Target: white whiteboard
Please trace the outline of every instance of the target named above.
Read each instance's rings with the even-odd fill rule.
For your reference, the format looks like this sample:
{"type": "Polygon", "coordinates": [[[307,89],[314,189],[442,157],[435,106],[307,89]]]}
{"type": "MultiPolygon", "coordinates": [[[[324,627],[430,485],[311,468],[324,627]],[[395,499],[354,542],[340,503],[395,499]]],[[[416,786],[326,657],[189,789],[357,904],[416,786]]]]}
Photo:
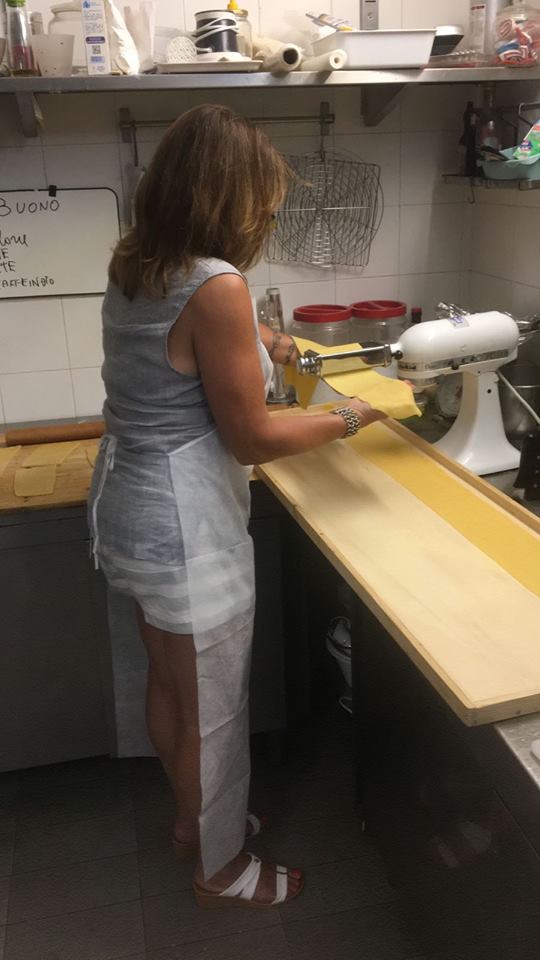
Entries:
{"type": "Polygon", "coordinates": [[[118,200],[116,195],[111,189],[89,189],[57,190],[53,197],[50,190],[0,191],[0,298],[55,296],[75,294],[99,294],[105,292],[107,281],[107,268],[113,247],[119,236],[118,200]]]}

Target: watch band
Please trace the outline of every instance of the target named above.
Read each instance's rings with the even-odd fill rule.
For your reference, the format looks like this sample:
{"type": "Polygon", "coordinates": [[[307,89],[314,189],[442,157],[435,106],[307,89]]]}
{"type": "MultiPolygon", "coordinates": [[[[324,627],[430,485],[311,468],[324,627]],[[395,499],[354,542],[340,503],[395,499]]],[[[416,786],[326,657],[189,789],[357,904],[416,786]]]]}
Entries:
{"type": "Polygon", "coordinates": [[[345,422],[347,429],[345,435],[346,438],[356,435],[362,426],[362,420],[358,413],[350,407],[342,407],[332,410],[330,413],[341,416],[345,422]]]}

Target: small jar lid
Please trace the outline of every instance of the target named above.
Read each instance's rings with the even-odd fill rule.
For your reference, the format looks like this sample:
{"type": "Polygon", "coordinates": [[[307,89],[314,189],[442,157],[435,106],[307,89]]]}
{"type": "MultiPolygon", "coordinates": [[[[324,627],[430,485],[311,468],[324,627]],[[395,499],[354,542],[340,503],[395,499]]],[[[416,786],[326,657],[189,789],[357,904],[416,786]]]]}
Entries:
{"type": "Polygon", "coordinates": [[[399,301],[387,300],[373,300],[353,303],[351,306],[352,316],[358,319],[375,320],[380,320],[389,319],[406,315],[407,308],[405,303],[399,301]]]}
{"type": "Polygon", "coordinates": [[[71,2],[66,2],[58,4],[51,6],[51,12],[55,15],[59,13],[68,12],[74,12],[81,13],[81,5],[80,0],[71,0],[71,2]]]}
{"type": "Polygon", "coordinates": [[[313,305],[307,305],[295,308],[293,312],[293,316],[295,321],[310,323],[330,323],[348,321],[351,317],[351,308],[347,306],[328,304],[315,304],[313,305]]]}

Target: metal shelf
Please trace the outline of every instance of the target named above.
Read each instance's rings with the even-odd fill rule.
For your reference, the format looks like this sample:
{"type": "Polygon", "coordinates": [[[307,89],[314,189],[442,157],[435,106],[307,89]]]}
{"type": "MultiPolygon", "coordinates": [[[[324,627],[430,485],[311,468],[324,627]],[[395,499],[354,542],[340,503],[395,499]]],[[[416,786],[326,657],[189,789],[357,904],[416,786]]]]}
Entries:
{"type": "Polygon", "coordinates": [[[361,112],[367,126],[376,126],[393,107],[397,98],[409,84],[487,83],[532,80],[540,81],[540,68],[516,69],[501,67],[429,68],[423,69],[381,70],[345,70],[322,73],[296,71],[278,77],[269,73],[149,74],[144,75],[91,77],[83,74],[69,77],[0,77],[0,94],[11,94],[15,96],[24,134],[29,137],[38,136],[40,113],[34,96],[41,94],[114,93],[148,91],[284,88],[323,88],[354,87],[362,88],[361,112]]]}
{"type": "Polygon", "coordinates": [[[149,74],[145,75],[90,77],[84,74],[67,77],[0,77],[0,93],[75,93],[92,92],[153,91],[192,89],[283,87],[319,87],[421,84],[503,82],[529,80],[540,80],[540,67],[523,70],[501,67],[463,68],[439,68],[419,70],[344,70],[322,73],[294,71],[279,78],[269,73],[149,74]]]}
{"type": "Polygon", "coordinates": [[[494,190],[509,190],[532,191],[540,189],[540,180],[500,180],[478,177],[468,177],[457,174],[446,174],[443,179],[446,184],[463,185],[478,188],[494,190]]]}

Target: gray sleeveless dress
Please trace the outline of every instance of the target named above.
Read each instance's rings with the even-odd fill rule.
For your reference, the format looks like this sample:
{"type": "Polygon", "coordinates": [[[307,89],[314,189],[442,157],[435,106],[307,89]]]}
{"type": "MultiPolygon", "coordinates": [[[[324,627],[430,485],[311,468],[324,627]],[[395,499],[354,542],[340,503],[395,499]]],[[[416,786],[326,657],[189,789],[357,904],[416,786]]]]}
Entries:
{"type": "MultiPolygon", "coordinates": [[[[205,877],[210,877],[238,854],[244,844],[250,771],[248,745],[248,686],[255,596],[253,550],[247,527],[249,516],[249,468],[241,466],[220,440],[200,379],[180,374],[171,367],[166,349],[169,331],[194,293],[211,277],[239,271],[226,262],[201,258],[188,276],[173,282],[164,300],[151,301],[140,294],[130,302],[110,283],[103,304],[104,379],[107,397],[104,408],[106,431],[95,468],[89,502],[89,518],[95,556],[111,586],[138,600],[148,623],[171,632],[193,635],[197,661],[201,755],[202,809],[200,819],[201,850],[205,877]]],[[[274,369],[255,329],[267,390],[274,369]]]]}

